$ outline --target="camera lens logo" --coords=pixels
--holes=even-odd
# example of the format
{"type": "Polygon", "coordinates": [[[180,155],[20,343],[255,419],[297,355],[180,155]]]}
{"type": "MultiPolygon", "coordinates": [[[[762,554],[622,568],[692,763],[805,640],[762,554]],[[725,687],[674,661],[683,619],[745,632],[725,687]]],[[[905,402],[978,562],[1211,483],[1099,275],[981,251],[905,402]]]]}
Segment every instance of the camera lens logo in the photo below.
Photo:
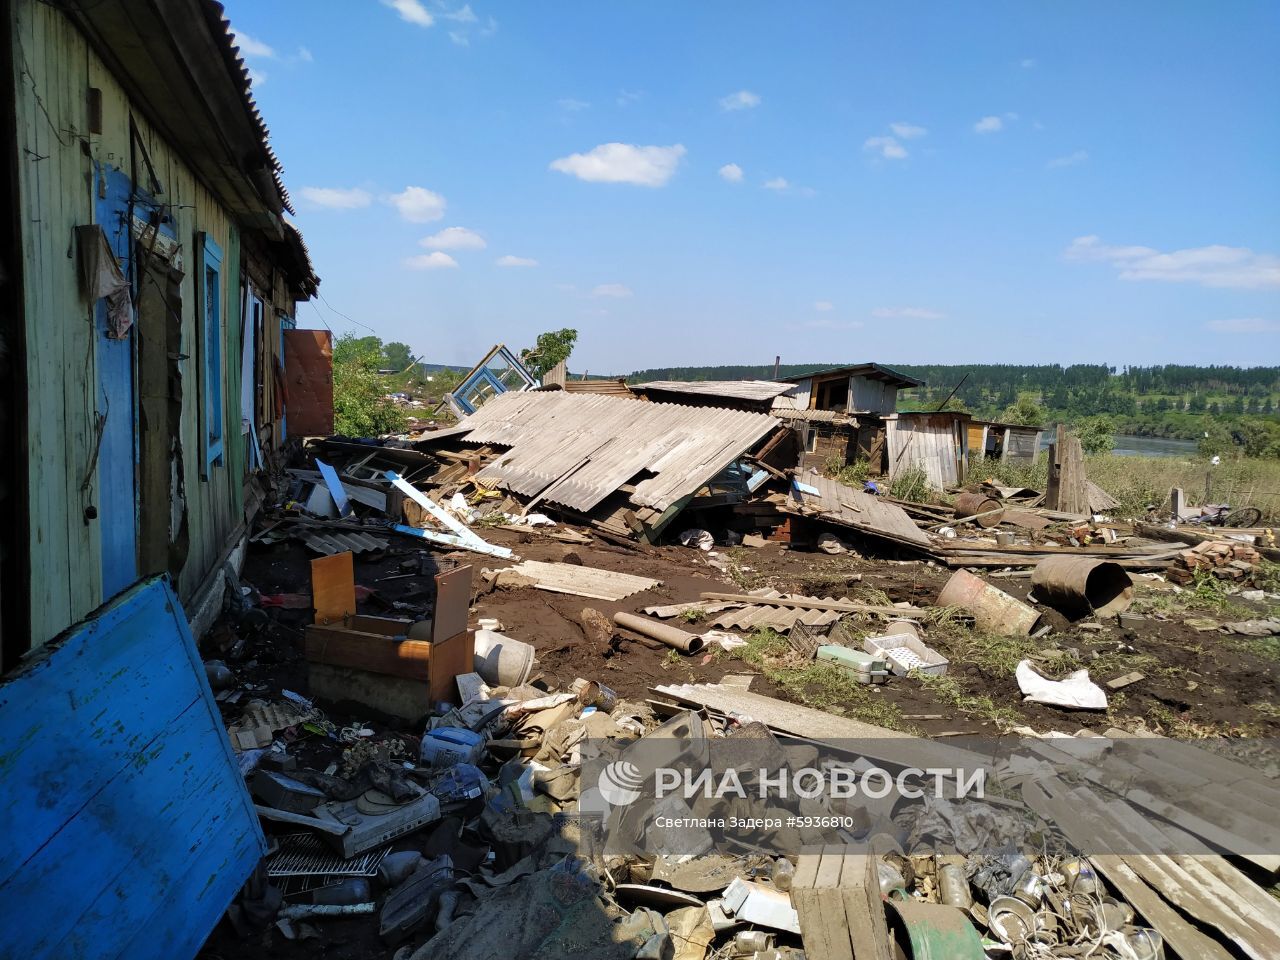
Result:
{"type": "Polygon", "coordinates": [[[600,773],[597,784],[601,796],[610,804],[616,806],[628,805],[640,797],[644,779],[638,767],[632,763],[620,760],[609,763],[600,773]]]}

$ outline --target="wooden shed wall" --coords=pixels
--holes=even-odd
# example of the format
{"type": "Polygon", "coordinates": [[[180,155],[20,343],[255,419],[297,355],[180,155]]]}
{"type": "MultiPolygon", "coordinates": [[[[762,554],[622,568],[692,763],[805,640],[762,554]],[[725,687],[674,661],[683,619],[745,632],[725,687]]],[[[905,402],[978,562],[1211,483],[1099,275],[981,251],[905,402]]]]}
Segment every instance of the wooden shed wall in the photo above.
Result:
{"type": "Polygon", "coordinates": [[[918,467],[924,471],[931,488],[940,489],[962,482],[964,466],[967,462],[968,439],[966,423],[945,415],[932,415],[925,417],[897,417],[886,420],[889,448],[889,475],[891,479],[908,469],[918,467]]]}
{"type": "Polygon", "coordinates": [[[42,644],[108,599],[103,595],[101,523],[85,517],[90,505],[100,513],[132,510],[133,491],[105,488],[95,470],[97,355],[93,305],[82,296],[72,228],[95,222],[95,165],[129,171],[131,113],[164,190],[159,199],[171,206],[185,261],[181,290],[182,382],[181,440],[189,534],[189,551],[177,585],[184,601],[215,565],[242,519],[243,448],[238,428],[240,390],[239,233],[216,201],[130,104],[127,95],[74,26],[51,5],[32,0],[11,3],[18,127],[20,220],[23,237],[24,307],[27,343],[30,516],[32,646],[42,644]],[[201,402],[195,276],[199,273],[194,237],[204,231],[223,249],[223,417],[226,451],[222,464],[203,470],[198,411],[201,402]],[[88,97],[91,87],[102,91],[102,134],[89,134],[88,97]]]}

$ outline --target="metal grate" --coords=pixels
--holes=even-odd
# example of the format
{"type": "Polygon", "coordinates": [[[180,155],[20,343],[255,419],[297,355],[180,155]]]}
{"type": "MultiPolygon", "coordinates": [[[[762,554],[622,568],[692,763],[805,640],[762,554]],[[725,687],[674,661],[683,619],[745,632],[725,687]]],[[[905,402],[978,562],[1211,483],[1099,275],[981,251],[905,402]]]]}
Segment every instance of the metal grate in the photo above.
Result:
{"type": "Polygon", "coordinates": [[[313,878],[323,880],[375,876],[379,865],[391,848],[385,847],[345,861],[326,847],[312,834],[300,833],[287,835],[280,838],[280,850],[267,859],[267,873],[270,878],[313,878]]]}

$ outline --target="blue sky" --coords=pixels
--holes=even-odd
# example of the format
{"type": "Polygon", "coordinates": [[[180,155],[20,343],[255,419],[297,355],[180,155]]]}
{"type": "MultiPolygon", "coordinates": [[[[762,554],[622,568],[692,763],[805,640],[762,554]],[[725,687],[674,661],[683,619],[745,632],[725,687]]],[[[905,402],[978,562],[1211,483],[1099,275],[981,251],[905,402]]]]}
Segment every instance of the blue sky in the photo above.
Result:
{"type": "Polygon", "coordinates": [[[965,4],[662,2],[439,3],[434,0],[229,0],[228,7],[322,283],[323,302],[300,309],[300,324],[355,330],[406,342],[427,361],[469,366],[496,341],[524,347],[541,331],[571,325],[581,332],[571,368],[606,374],[659,365],[838,361],[935,362],[1280,363],[1280,56],[1280,6],[1270,2],[983,3],[965,4]]]}

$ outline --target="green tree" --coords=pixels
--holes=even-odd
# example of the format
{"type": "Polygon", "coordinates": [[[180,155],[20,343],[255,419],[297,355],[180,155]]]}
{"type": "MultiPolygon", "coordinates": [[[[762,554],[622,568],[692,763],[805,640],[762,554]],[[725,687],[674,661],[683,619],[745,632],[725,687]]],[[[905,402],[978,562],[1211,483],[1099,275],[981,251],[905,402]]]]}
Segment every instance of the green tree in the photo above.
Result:
{"type": "Polygon", "coordinates": [[[1046,410],[1030,395],[1024,393],[1015,402],[1005,408],[998,419],[1004,422],[1021,425],[1036,426],[1043,425],[1047,418],[1046,410]]]}
{"type": "Polygon", "coordinates": [[[1074,431],[1081,443],[1083,451],[1088,454],[1108,453],[1114,445],[1115,426],[1113,420],[1105,415],[1097,415],[1083,418],[1076,423],[1074,431]]]}
{"type": "Polygon", "coordinates": [[[339,434],[357,437],[372,437],[403,430],[407,418],[402,410],[386,398],[387,384],[378,372],[384,358],[381,341],[376,337],[357,338],[350,333],[340,336],[334,347],[333,370],[335,432],[339,434]]]}
{"type": "Polygon", "coordinates": [[[1198,451],[1203,457],[1224,456],[1234,448],[1234,440],[1231,432],[1224,424],[1217,422],[1209,422],[1198,442],[1198,451]]]}
{"type": "Polygon", "coordinates": [[[542,333],[537,338],[534,346],[521,351],[520,359],[532,375],[539,379],[559,363],[569,357],[579,335],[576,329],[564,328],[559,330],[542,333]]]}
{"type": "Polygon", "coordinates": [[[382,352],[385,368],[395,370],[399,373],[409,367],[413,360],[412,352],[409,346],[400,342],[391,342],[383,345],[382,352]]]}

